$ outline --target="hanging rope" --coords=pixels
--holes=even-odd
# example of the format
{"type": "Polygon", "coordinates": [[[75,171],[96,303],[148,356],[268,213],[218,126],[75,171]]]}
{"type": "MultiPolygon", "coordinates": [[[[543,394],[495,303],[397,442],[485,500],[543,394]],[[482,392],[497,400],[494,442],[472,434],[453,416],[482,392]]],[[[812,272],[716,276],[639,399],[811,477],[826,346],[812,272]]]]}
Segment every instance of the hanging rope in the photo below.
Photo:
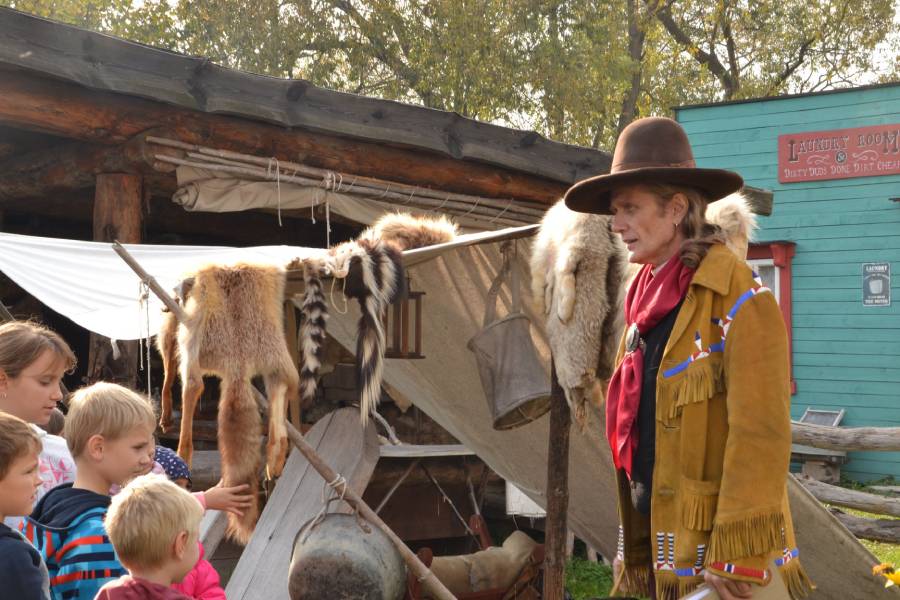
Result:
{"type": "Polygon", "coordinates": [[[283,226],[282,222],[281,211],[280,168],[280,167],[277,157],[271,157],[268,161],[266,176],[271,178],[273,166],[274,166],[274,170],[277,198],[277,215],[279,227],[283,226]]]}
{"type": "MultiPolygon", "coordinates": [[[[343,315],[347,314],[348,310],[348,303],[345,294],[344,297],[344,306],[343,310],[339,309],[337,304],[334,298],[334,289],[336,278],[332,277],[330,292],[330,300],[332,305],[337,313],[343,315]]],[[[346,283],[346,278],[342,278],[342,292],[345,291],[346,283]]]]}

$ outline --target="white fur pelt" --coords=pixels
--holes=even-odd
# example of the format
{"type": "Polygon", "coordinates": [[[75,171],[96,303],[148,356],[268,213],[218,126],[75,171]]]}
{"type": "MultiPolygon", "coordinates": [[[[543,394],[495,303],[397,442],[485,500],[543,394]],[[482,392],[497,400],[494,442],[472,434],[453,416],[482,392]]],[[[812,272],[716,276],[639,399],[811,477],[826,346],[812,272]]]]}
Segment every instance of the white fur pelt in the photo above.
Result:
{"type": "Polygon", "coordinates": [[[619,237],[611,232],[609,217],[570,211],[561,200],[546,213],[532,248],[531,266],[532,280],[532,293],[538,312],[546,317],[546,327],[555,365],[556,374],[577,423],[584,426],[586,415],[586,401],[597,379],[607,379],[611,374],[621,325],[627,252],[619,237]]]}
{"type": "MultiPolygon", "coordinates": [[[[630,282],[640,267],[627,261],[627,251],[618,235],[610,231],[610,217],[570,211],[561,200],[546,213],[532,248],[531,267],[533,296],[538,312],[546,316],[546,327],[558,379],[577,422],[583,426],[586,413],[585,403],[597,379],[606,380],[611,376],[624,324],[624,296],[630,282]]],[[[723,229],[728,247],[745,260],[749,244],[757,224],[744,195],[736,193],[709,205],[706,212],[707,220],[723,229]]]]}
{"type": "Polygon", "coordinates": [[[721,228],[726,237],[726,245],[742,259],[746,260],[751,239],[758,226],[756,216],[750,209],[748,200],[741,192],[736,192],[718,201],[712,203],[707,207],[706,214],[707,221],[717,225],[721,228]]]}

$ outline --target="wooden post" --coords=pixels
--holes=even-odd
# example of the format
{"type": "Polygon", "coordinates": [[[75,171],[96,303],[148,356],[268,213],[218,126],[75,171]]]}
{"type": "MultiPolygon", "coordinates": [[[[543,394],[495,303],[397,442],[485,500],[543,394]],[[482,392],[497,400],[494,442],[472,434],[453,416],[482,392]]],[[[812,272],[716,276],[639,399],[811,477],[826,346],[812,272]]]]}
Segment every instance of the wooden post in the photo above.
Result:
{"type": "MultiPolygon", "coordinates": [[[[139,175],[115,173],[113,174],[97,174],[93,212],[93,237],[94,241],[111,242],[118,240],[124,243],[140,243],[142,219],[142,180],[139,175]]],[[[111,381],[133,389],[137,386],[138,341],[116,341],[119,356],[115,359],[110,340],[91,332],[90,341],[87,378],[88,382],[111,381]]],[[[135,286],[135,296],[140,290],[135,286]]],[[[140,317],[135,312],[135,320],[140,317]]]]}
{"type": "Polygon", "coordinates": [[[565,587],[565,574],[567,530],[569,452],[569,439],[571,419],[570,410],[563,391],[557,380],[555,366],[551,361],[551,400],[548,451],[547,496],[545,531],[545,558],[543,600],[563,600],[565,587]]]}

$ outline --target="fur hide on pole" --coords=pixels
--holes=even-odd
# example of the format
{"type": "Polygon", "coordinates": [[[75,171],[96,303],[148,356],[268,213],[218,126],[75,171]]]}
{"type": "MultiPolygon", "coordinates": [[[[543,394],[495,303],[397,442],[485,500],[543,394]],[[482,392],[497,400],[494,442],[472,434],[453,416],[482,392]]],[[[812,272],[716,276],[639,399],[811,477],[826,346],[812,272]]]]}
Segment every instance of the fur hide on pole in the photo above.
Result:
{"type": "Polygon", "coordinates": [[[359,322],[356,353],[357,371],[357,388],[359,392],[361,416],[364,425],[370,414],[376,410],[381,394],[386,343],[383,317],[385,309],[404,294],[406,286],[400,251],[392,244],[379,241],[375,242],[363,240],[358,243],[364,252],[353,256],[344,290],[345,294],[359,301],[361,314],[359,322]]]}
{"type": "Polygon", "coordinates": [[[561,200],[546,213],[532,248],[531,265],[533,298],[538,312],[546,317],[546,328],[555,364],[556,373],[575,421],[583,428],[586,418],[586,402],[596,381],[607,379],[611,374],[619,336],[623,327],[621,307],[624,301],[627,252],[618,235],[611,233],[609,217],[570,211],[561,200]]]}
{"type": "MultiPolygon", "coordinates": [[[[249,484],[254,504],[240,517],[229,513],[227,535],[243,544],[248,541],[259,514],[256,491],[259,485],[261,421],[254,396],[251,380],[255,375],[263,375],[270,413],[266,459],[269,475],[275,477],[281,473],[288,448],[285,418],[288,401],[298,394],[299,378],[284,337],[282,306],[285,282],[285,270],[274,266],[237,264],[230,266],[209,265],[197,271],[192,279],[193,285],[183,302],[186,321],[180,324],[171,317],[164,320],[158,344],[163,356],[167,382],[171,384],[173,367],[179,363],[182,386],[182,413],[178,453],[190,466],[192,454],[193,418],[197,403],[204,389],[203,375],[215,375],[221,379],[218,432],[224,486],[249,484]],[[177,345],[172,343],[172,333],[177,333],[177,345]]],[[[171,427],[171,390],[163,390],[162,427],[171,427]]]]}
{"type": "MultiPolygon", "coordinates": [[[[638,266],[627,262],[627,251],[618,235],[611,232],[609,217],[571,211],[560,201],[546,213],[532,248],[531,262],[532,294],[538,312],[546,317],[546,328],[559,382],[563,388],[575,420],[581,426],[585,424],[586,402],[598,382],[603,386],[611,375],[624,324],[624,297],[631,279],[637,272],[638,266]]],[[[719,226],[725,235],[727,245],[741,258],[746,259],[749,243],[756,228],[756,218],[743,194],[736,193],[709,205],[706,215],[709,222],[719,226]]]]}

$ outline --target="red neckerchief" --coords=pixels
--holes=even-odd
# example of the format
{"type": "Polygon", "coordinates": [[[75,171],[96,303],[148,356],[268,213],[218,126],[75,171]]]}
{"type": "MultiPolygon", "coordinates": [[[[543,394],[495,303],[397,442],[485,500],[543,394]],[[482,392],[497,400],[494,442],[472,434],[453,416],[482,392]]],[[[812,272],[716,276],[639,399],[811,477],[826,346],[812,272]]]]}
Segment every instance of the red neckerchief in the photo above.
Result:
{"type": "MultiPolygon", "coordinates": [[[[630,479],[634,452],[637,446],[636,420],[641,395],[643,364],[643,346],[639,346],[626,354],[610,380],[606,401],[606,431],[616,468],[624,469],[630,479]]],[[[678,256],[673,256],[654,276],[653,265],[648,264],[643,267],[628,290],[625,302],[626,332],[635,324],[641,338],[682,301],[695,271],[682,264],[678,256]]]]}

